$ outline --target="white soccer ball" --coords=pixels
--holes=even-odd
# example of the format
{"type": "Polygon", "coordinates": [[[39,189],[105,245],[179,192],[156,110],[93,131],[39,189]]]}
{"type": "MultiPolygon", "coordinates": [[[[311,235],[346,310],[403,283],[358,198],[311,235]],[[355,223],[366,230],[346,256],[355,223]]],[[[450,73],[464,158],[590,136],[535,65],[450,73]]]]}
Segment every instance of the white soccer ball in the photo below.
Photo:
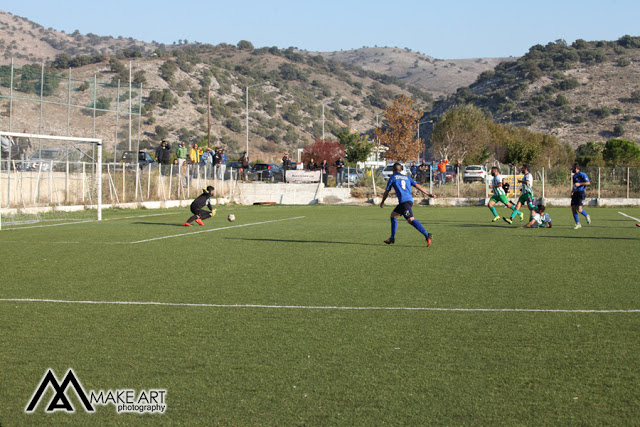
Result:
{"type": "Polygon", "coordinates": [[[228,214],[228,221],[232,222],[235,221],[235,216],[234,214],[230,214],[229,216],[228,214]]]}

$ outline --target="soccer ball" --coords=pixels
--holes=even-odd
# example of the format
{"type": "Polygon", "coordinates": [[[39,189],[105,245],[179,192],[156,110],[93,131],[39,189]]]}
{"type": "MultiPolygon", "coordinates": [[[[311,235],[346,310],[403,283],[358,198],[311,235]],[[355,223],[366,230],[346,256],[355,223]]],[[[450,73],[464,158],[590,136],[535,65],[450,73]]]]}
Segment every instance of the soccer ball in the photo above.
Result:
{"type": "Polygon", "coordinates": [[[228,216],[228,221],[232,222],[235,221],[235,215],[231,214],[229,215],[228,216]]]}

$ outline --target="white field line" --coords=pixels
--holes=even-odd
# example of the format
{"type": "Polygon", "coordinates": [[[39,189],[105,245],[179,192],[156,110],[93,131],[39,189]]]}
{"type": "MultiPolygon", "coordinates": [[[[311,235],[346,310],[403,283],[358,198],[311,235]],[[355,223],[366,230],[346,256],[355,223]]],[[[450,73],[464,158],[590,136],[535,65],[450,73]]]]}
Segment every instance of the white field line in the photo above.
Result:
{"type": "Polygon", "coordinates": [[[31,302],[77,304],[114,305],[139,305],[162,306],[193,307],[224,308],[247,308],[270,309],[289,309],[312,310],[331,310],[372,311],[376,310],[397,311],[419,311],[442,312],[525,312],[548,313],[640,313],[640,309],[622,310],[599,310],[577,309],[541,309],[493,308],[445,308],[413,307],[363,307],[341,306],[311,306],[244,304],[222,304],[188,303],[151,302],[133,301],[82,301],[47,299],[38,299],[0,298],[0,302],[31,302]]]}
{"type": "MultiPolygon", "coordinates": [[[[71,220],[71,222],[60,223],[56,224],[42,225],[35,226],[21,227],[5,228],[4,231],[18,230],[22,230],[35,228],[52,227],[68,225],[73,225],[81,223],[98,222],[97,220],[71,220]]],[[[169,215],[176,215],[179,213],[162,213],[158,214],[154,214],[134,216],[124,217],[117,218],[103,219],[103,221],[109,221],[127,219],[131,219],[149,217],[169,215]]]]}
{"type": "Polygon", "coordinates": [[[217,228],[186,233],[172,235],[159,237],[137,241],[127,242],[112,242],[115,244],[134,244],[143,243],[177,237],[191,236],[192,235],[236,228],[265,224],[284,221],[300,219],[305,218],[303,215],[299,217],[294,217],[260,222],[237,225],[217,228]]]}
{"type": "Polygon", "coordinates": [[[639,222],[640,224],[640,219],[633,217],[621,212],[617,212],[620,214],[624,216],[632,219],[639,222]]]}

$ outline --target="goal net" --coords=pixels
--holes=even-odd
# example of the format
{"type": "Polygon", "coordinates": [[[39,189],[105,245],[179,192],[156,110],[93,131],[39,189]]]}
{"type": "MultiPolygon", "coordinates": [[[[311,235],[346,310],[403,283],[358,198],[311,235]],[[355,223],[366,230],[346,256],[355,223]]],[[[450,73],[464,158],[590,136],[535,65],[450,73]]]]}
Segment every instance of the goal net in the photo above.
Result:
{"type": "Polygon", "coordinates": [[[44,135],[0,131],[1,150],[0,155],[0,228],[8,229],[29,226],[39,223],[55,224],[76,221],[102,220],[102,139],[44,135]]]}

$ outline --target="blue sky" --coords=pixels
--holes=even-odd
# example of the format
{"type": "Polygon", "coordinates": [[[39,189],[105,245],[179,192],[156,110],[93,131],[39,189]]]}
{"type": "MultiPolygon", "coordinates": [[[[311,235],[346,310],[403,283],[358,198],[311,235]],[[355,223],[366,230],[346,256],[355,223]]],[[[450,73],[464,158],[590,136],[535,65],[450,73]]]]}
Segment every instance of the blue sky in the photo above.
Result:
{"type": "Polygon", "coordinates": [[[312,51],[329,51],[378,46],[408,48],[440,59],[521,56],[534,44],[543,44],[563,38],[570,43],[579,38],[587,40],[615,40],[626,34],[640,36],[640,1],[612,0],[501,1],[441,0],[378,1],[322,0],[313,2],[301,0],[225,1],[155,1],[139,0],[102,2],[69,0],[62,2],[23,0],[3,7],[4,11],[27,18],[45,27],[72,32],[77,29],[83,34],[92,33],[102,36],[131,37],[148,42],[155,41],[168,44],[182,40],[214,44],[224,43],[235,44],[242,39],[251,41],[255,47],[276,46],[283,48],[291,46],[312,51]]]}

